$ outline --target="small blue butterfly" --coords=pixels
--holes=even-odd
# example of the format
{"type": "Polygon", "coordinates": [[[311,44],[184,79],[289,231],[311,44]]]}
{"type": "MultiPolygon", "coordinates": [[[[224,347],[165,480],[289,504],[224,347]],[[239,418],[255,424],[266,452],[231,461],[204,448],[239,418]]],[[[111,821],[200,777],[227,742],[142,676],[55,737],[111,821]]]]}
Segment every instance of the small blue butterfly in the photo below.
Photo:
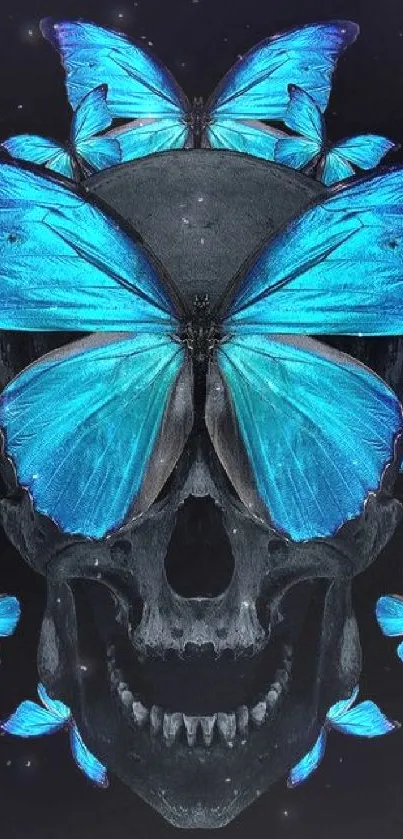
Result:
{"type": "MultiPolygon", "coordinates": [[[[396,636],[403,636],[403,597],[399,595],[395,594],[380,597],[377,602],[376,607],[376,617],[379,625],[384,635],[393,637],[396,636]]],[[[398,646],[396,651],[399,658],[403,661],[403,640],[398,646]]]]}
{"type": "Polygon", "coordinates": [[[387,335],[403,333],[403,167],[334,189],[271,238],[239,272],[214,310],[198,298],[191,307],[137,240],[74,186],[17,164],[0,163],[0,329],[40,331],[79,331],[92,333],[35,361],[6,386],[0,397],[0,421],[5,453],[14,463],[19,484],[29,492],[36,509],[53,519],[63,531],[97,539],[130,523],[154,502],[183,452],[194,421],[194,381],[205,382],[204,419],[211,443],[237,494],[252,517],[297,541],[333,535],[346,521],[361,514],[369,494],[380,489],[387,464],[396,462],[396,441],[403,431],[402,406],[393,391],[366,366],[306,335],[341,334],[387,335]]]}
{"type": "Polygon", "coordinates": [[[0,595],[0,637],[8,637],[13,634],[19,621],[21,613],[21,608],[18,599],[14,596],[4,595],[0,595]]]}
{"type": "Polygon", "coordinates": [[[82,97],[100,83],[108,83],[108,104],[113,117],[131,119],[135,121],[112,134],[121,141],[122,162],[159,151],[178,148],[199,146],[231,149],[273,160],[274,145],[278,132],[260,120],[282,120],[288,101],[287,84],[291,82],[299,84],[308,90],[320,109],[325,109],[329,98],[332,74],[339,57],[346,47],[355,41],[359,31],[358,25],[347,21],[330,21],[294,29],[264,40],[244,55],[224,77],[206,103],[196,98],[191,105],[183,91],[166,68],[140,46],[124,35],[82,21],[60,22],[47,19],[41,22],[42,32],[60,52],[66,72],[66,88],[71,105],[75,108],[82,97]]]}
{"type": "Polygon", "coordinates": [[[287,127],[301,136],[283,137],[276,141],[274,155],[275,162],[297,169],[317,173],[318,179],[328,186],[357,174],[356,168],[366,170],[375,167],[386,154],[397,147],[387,137],[371,134],[360,135],[340,141],[331,145],[327,143],[326,130],[323,114],[310,94],[294,84],[290,84],[288,88],[290,97],[283,121],[287,127]]]}
{"type": "Polygon", "coordinates": [[[351,707],[357,698],[359,690],[357,685],[348,699],[337,702],[328,711],[325,722],[313,747],[290,771],[287,782],[288,787],[294,787],[305,781],[318,767],[324,756],[328,733],[332,729],[342,733],[369,738],[380,736],[400,728],[400,723],[389,721],[374,702],[367,700],[360,703],[353,708],[351,707]]]}
{"type": "Polygon", "coordinates": [[[14,157],[44,166],[70,179],[79,181],[82,177],[117,164],[121,162],[121,152],[119,143],[114,137],[99,134],[111,125],[112,119],[106,103],[107,85],[100,86],[86,94],[78,105],[73,117],[69,143],[65,145],[49,139],[34,135],[24,134],[13,136],[2,143],[3,147],[14,157]]]}
{"type": "Polygon", "coordinates": [[[100,762],[89,750],[84,743],[69,709],[63,702],[51,698],[43,685],[39,684],[37,688],[39,697],[44,707],[35,702],[28,700],[22,702],[8,720],[1,724],[1,728],[8,734],[26,738],[54,733],[66,728],[69,733],[70,744],[74,760],[83,773],[98,786],[107,787],[108,783],[106,768],[100,762]]]}

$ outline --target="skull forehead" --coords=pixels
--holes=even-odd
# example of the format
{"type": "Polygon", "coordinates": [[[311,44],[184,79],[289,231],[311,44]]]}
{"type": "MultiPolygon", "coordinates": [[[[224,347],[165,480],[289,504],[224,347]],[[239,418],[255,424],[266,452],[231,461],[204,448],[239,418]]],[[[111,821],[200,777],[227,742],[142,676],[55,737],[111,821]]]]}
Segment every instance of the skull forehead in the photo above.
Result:
{"type": "Polygon", "coordinates": [[[292,170],[235,152],[196,149],[166,152],[110,169],[87,180],[85,188],[130,223],[161,261],[175,284],[189,302],[198,294],[208,292],[212,303],[216,302],[245,259],[292,217],[305,209],[309,202],[326,191],[321,184],[292,170]]]}

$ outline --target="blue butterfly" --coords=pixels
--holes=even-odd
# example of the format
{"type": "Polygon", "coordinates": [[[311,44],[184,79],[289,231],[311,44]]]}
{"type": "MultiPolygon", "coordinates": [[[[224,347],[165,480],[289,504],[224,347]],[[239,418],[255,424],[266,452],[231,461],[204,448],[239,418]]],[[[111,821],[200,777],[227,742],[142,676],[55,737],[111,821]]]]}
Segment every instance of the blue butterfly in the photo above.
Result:
{"type": "MultiPolygon", "coordinates": [[[[383,633],[387,636],[403,636],[403,597],[399,595],[395,594],[393,595],[383,596],[378,599],[376,606],[376,618],[383,633]]],[[[396,651],[399,658],[403,661],[403,640],[398,646],[396,651]]]]}
{"type": "Polygon", "coordinates": [[[0,637],[8,637],[13,634],[19,621],[21,613],[20,603],[16,597],[2,594],[0,597],[0,637]]]}
{"type": "Polygon", "coordinates": [[[381,159],[390,151],[397,148],[394,143],[385,137],[372,134],[360,135],[340,141],[331,145],[327,143],[326,129],[323,114],[312,96],[294,84],[288,86],[290,98],[283,120],[286,126],[300,136],[282,137],[275,144],[274,161],[296,169],[301,169],[310,174],[315,172],[318,179],[328,186],[357,174],[356,168],[368,170],[378,165],[381,159]]]}
{"type": "Polygon", "coordinates": [[[73,117],[69,144],[65,145],[36,135],[23,134],[14,136],[3,142],[2,146],[14,157],[44,166],[71,179],[78,181],[96,171],[102,170],[121,162],[121,150],[118,140],[110,136],[100,135],[101,132],[110,127],[112,119],[106,103],[107,85],[101,85],[86,94],[78,105],[73,117]]]}
{"type": "Polygon", "coordinates": [[[86,22],[57,22],[47,19],[41,22],[42,32],[60,52],[66,72],[67,93],[73,108],[97,83],[108,82],[108,107],[115,118],[134,118],[134,122],[112,133],[121,141],[122,162],[163,150],[198,146],[233,149],[273,160],[275,141],[280,132],[263,124],[260,120],[282,120],[288,101],[287,83],[296,82],[309,91],[321,109],[325,109],[329,98],[333,70],[340,55],[347,46],[354,42],[359,32],[359,26],[348,21],[331,21],[298,28],[264,40],[244,55],[224,77],[205,105],[201,99],[195,99],[191,105],[181,88],[162,64],[126,36],[86,22]]]}
{"type": "Polygon", "coordinates": [[[51,698],[43,685],[39,684],[37,688],[38,694],[43,706],[30,700],[23,701],[7,721],[1,724],[1,728],[8,734],[26,738],[55,733],[63,729],[68,729],[71,749],[73,757],[77,765],[84,774],[98,786],[107,787],[108,783],[106,769],[85,745],[72,716],[69,708],[63,702],[51,698]]]}
{"type": "Polygon", "coordinates": [[[211,313],[207,300],[197,298],[191,311],[150,253],[94,203],[56,178],[4,163],[0,169],[0,329],[90,332],[94,334],[49,353],[29,366],[7,385],[0,398],[0,424],[4,438],[4,452],[13,462],[20,485],[28,490],[37,510],[52,518],[64,531],[97,539],[130,524],[154,502],[182,453],[193,424],[194,398],[204,400],[205,424],[213,446],[237,494],[256,521],[267,524],[296,541],[333,535],[346,520],[361,515],[369,493],[379,490],[387,464],[394,462],[396,438],[402,433],[402,409],[394,392],[363,364],[305,335],[310,334],[386,335],[403,333],[403,168],[360,180],[332,192],[277,233],[234,279],[222,302],[211,313]]]}
{"type": "Polygon", "coordinates": [[[318,767],[324,756],[328,732],[332,729],[342,733],[369,738],[380,736],[400,728],[400,723],[389,721],[374,702],[367,700],[360,703],[353,708],[351,707],[357,698],[359,690],[357,686],[348,700],[341,700],[331,707],[326,716],[325,722],[313,747],[291,770],[287,782],[288,787],[294,787],[306,780],[318,767]]]}

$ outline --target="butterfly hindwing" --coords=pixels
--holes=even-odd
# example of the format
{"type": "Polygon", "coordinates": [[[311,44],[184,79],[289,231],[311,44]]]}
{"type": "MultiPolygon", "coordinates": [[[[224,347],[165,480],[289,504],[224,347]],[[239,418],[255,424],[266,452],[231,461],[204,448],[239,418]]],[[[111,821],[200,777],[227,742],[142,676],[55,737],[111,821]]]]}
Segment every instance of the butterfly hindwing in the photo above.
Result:
{"type": "Polygon", "coordinates": [[[106,768],[88,748],[85,744],[75,723],[72,723],[69,728],[70,745],[75,762],[82,772],[92,781],[97,785],[105,788],[109,785],[106,768]]]}
{"type": "Polygon", "coordinates": [[[277,141],[284,133],[257,120],[235,120],[222,118],[213,120],[205,134],[206,144],[215,149],[229,149],[265,159],[271,161],[275,159],[275,150],[277,141]]]}
{"type": "Polygon", "coordinates": [[[327,721],[331,723],[338,720],[341,717],[347,712],[357,699],[359,693],[359,689],[358,684],[354,689],[351,695],[346,699],[340,700],[333,705],[332,705],[327,714],[327,721]]]}
{"type": "Polygon", "coordinates": [[[236,280],[238,286],[225,314],[223,325],[225,333],[239,335],[244,333],[378,335],[403,334],[403,167],[397,167],[382,174],[365,176],[346,186],[334,188],[327,199],[320,201],[291,222],[270,240],[236,280]]]}
{"type": "Polygon", "coordinates": [[[284,118],[284,122],[286,126],[300,136],[281,138],[276,144],[274,158],[275,162],[289,166],[296,169],[302,169],[316,157],[320,155],[326,138],[324,120],[320,109],[313,98],[307,93],[296,85],[288,85],[290,100],[284,118]]]}
{"type": "Polygon", "coordinates": [[[154,500],[179,457],[192,422],[191,376],[184,362],[184,348],[168,336],[130,333],[114,335],[94,335],[44,356],[13,379],[0,396],[0,423],[5,435],[5,450],[14,462],[19,483],[29,489],[37,509],[55,520],[64,531],[99,538],[119,527],[131,512],[136,499],[141,512],[154,500]]]}
{"type": "Polygon", "coordinates": [[[183,148],[187,141],[189,131],[185,124],[180,122],[175,122],[170,119],[139,119],[111,131],[108,136],[117,141],[120,147],[122,163],[161,151],[183,148]]]}
{"type": "Polygon", "coordinates": [[[23,134],[12,137],[1,143],[12,157],[39,165],[43,165],[52,170],[65,177],[73,179],[74,174],[71,156],[67,149],[61,144],[49,139],[34,135],[23,134]]]}
{"type": "Polygon", "coordinates": [[[7,595],[0,595],[0,636],[7,637],[13,634],[19,621],[21,613],[20,603],[16,597],[7,595]]]}
{"type": "Polygon", "coordinates": [[[169,332],[176,324],[173,307],[144,248],[133,240],[118,224],[88,199],[84,198],[72,187],[15,165],[0,163],[0,329],[15,329],[41,331],[58,330],[91,331],[126,331],[169,332]],[[38,259],[42,270],[38,273],[38,259]]]}
{"type": "Polygon", "coordinates": [[[395,442],[402,429],[402,415],[399,401],[385,383],[362,364],[311,339],[281,336],[246,335],[238,337],[234,335],[222,343],[217,352],[218,367],[227,393],[233,420],[228,420],[224,435],[217,433],[213,387],[210,381],[206,409],[206,420],[215,449],[235,488],[246,505],[261,518],[261,508],[255,505],[250,486],[239,466],[245,451],[251,468],[256,492],[273,526],[296,541],[333,535],[344,522],[361,514],[368,494],[379,490],[386,465],[394,460],[395,442]],[[239,429],[239,437],[229,431],[234,427],[239,429]]]}
{"type": "Polygon", "coordinates": [[[60,700],[57,700],[50,697],[45,687],[42,683],[39,683],[37,687],[37,692],[40,699],[45,708],[56,717],[59,717],[62,722],[67,723],[71,716],[71,712],[67,705],[60,700]]]}
{"type": "Polygon", "coordinates": [[[287,782],[287,787],[294,787],[300,784],[309,778],[312,773],[317,769],[323,758],[325,753],[327,738],[327,732],[323,727],[313,747],[290,771],[287,782]]]}
{"type": "Polygon", "coordinates": [[[395,730],[399,727],[399,723],[391,722],[387,718],[373,701],[366,700],[351,708],[336,720],[331,721],[332,728],[342,733],[371,738],[384,735],[395,730]]]}
{"type": "Polygon", "coordinates": [[[74,114],[71,131],[71,139],[78,157],[83,159],[93,170],[100,171],[121,162],[121,152],[119,142],[110,136],[96,136],[111,126],[112,118],[106,103],[107,91],[107,85],[100,85],[84,97],[74,114]]]}

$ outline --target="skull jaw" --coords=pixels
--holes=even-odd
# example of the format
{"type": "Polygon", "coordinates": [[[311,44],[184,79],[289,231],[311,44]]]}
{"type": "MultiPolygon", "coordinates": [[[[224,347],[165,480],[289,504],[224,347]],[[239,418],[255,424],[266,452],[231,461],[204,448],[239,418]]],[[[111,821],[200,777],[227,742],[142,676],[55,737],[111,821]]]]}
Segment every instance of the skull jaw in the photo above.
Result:
{"type": "Polygon", "coordinates": [[[321,615],[303,653],[303,667],[299,664],[298,679],[273,720],[256,728],[252,726],[246,741],[237,737],[232,748],[217,741],[211,747],[197,746],[192,748],[183,743],[167,747],[160,737],[151,737],[147,728],[136,731],[125,721],[118,709],[116,701],[107,688],[95,693],[88,689],[86,677],[69,672],[63,645],[67,639],[59,637],[53,619],[48,613],[43,625],[38,660],[39,676],[51,694],[68,701],[86,743],[114,774],[174,826],[184,828],[218,828],[230,822],[275,782],[286,775],[290,769],[313,745],[329,706],[342,697],[347,697],[358,682],[361,665],[361,651],[357,628],[350,601],[350,582],[331,582],[326,588],[321,615]],[[301,669],[306,671],[301,680],[301,669]]]}

